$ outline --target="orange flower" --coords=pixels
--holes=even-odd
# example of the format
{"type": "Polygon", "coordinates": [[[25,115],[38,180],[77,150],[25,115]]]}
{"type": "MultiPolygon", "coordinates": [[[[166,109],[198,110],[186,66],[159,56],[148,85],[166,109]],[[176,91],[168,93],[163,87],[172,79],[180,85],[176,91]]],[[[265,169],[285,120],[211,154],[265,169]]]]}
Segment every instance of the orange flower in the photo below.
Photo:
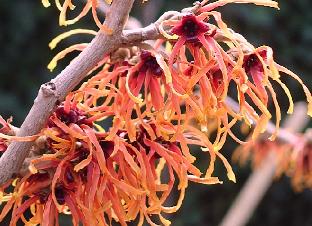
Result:
{"type": "Polygon", "coordinates": [[[148,108],[154,107],[156,111],[157,111],[164,107],[164,96],[161,91],[161,87],[160,80],[165,84],[165,79],[164,74],[162,69],[158,63],[155,56],[154,56],[148,51],[143,50],[140,54],[140,60],[135,66],[131,67],[128,73],[126,80],[126,87],[130,97],[135,100],[135,101],[139,99],[137,96],[141,91],[144,83],[145,98],[146,100],[147,98],[148,92],[151,96],[151,100],[149,104],[147,99],[148,108]]]}
{"type": "MultiPolygon", "coordinates": [[[[281,112],[271,81],[276,81],[284,90],[290,102],[288,113],[292,112],[293,105],[291,95],[286,85],[280,81],[280,72],[286,73],[297,80],[302,85],[309,104],[308,114],[312,115],[312,98],[310,92],[298,76],[275,62],[273,58],[273,51],[267,46],[255,48],[240,35],[228,28],[221,18],[221,14],[213,10],[230,2],[253,3],[277,8],[277,2],[262,0],[221,0],[208,4],[205,0],[195,14],[185,14],[162,22],[159,28],[163,36],[152,46],[145,44],[132,51],[125,58],[117,59],[113,56],[104,56],[102,60],[90,73],[95,74],[77,90],[67,95],[65,101],[56,108],[40,134],[29,137],[18,137],[7,135],[8,124],[1,118],[0,136],[6,143],[13,140],[22,141],[32,141],[38,137],[45,142],[43,155],[33,157],[29,166],[29,172],[2,186],[0,192],[0,201],[6,203],[0,215],[0,222],[12,209],[12,217],[10,225],[14,226],[20,220],[29,224],[58,225],[58,215],[71,213],[73,225],[110,225],[113,220],[125,226],[129,222],[135,220],[142,226],[146,220],[150,225],[155,225],[151,216],[158,217],[162,224],[169,225],[170,221],[163,217],[163,213],[174,213],[180,208],[189,182],[208,184],[222,183],[218,178],[213,176],[215,161],[221,160],[227,171],[228,178],[235,182],[235,176],[229,163],[220,151],[229,135],[239,143],[245,143],[237,138],[231,129],[239,120],[254,128],[250,139],[242,152],[247,158],[253,144],[260,150],[253,155],[255,166],[259,163],[267,153],[267,149],[274,149],[279,154],[281,162],[281,172],[286,172],[293,176],[295,184],[300,185],[308,181],[304,186],[310,186],[311,153],[308,145],[294,151],[288,144],[278,146],[265,140],[256,140],[266,129],[272,113],[267,109],[271,98],[276,108],[276,132],[271,137],[271,141],[275,138],[279,125],[281,112]],[[207,153],[207,167],[203,173],[196,166],[196,157],[198,152],[207,153]],[[230,95],[229,86],[236,88],[239,108],[235,109],[226,100],[230,95]],[[168,199],[179,191],[179,197],[173,206],[167,206],[168,199]],[[112,120],[112,126],[106,131],[101,125],[112,120]],[[23,215],[29,209],[33,216],[27,221],[23,215]],[[209,135],[215,131],[216,135],[213,140],[209,135]],[[284,158],[288,152],[292,153],[291,158],[284,158]],[[281,152],[281,148],[287,148],[287,152],[281,152]],[[190,146],[194,146],[198,149],[190,150],[190,146]],[[11,184],[15,190],[10,193],[11,184]],[[214,19],[216,23],[211,23],[210,18],[214,19]]],[[[68,25],[74,23],[84,16],[91,10],[97,25],[109,32],[108,28],[103,27],[96,14],[98,0],[88,0],[80,14],[72,20],[66,19],[67,10],[75,10],[71,0],[65,0],[62,4],[56,0],[56,5],[60,11],[60,25],[68,25]]],[[[50,43],[51,48],[55,47],[61,40],[75,34],[81,33],[95,35],[93,30],[76,29],[59,36],[50,43]]],[[[52,70],[56,65],[57,61],[73,50],[83,50],[88,44],[77,44],[59,53],[48,66],[52,70]]],[[[50,5],[49,0],[43,0],[45,7],[50,5]]],[[[0,148],[5,148],[0,142],[0,148]]]]}
{"type": "MultiPolygon", "coordinates": [[[[280,72],[290,75],[301,84],[306,95],[309,107],[308,114],[312,116],[312,98],[310,92],[299,77],[292,72],[276,63],[273,58],[273,52],[270,47],[262,46],[256,49],[240,35],[233,32],[223,21],[219,12],[209,10],[233,1],[219,1],[200,8],[198,15],[189,14],[184,16],[180,20],[170,19],[162,22],[160,29],[165,38],[173,44],[172,50],[168,48],[168,65],[172,78],[174,89],[184,96],[184,102],[188,110],[193,113],[203,128],[208,128],[208,124],[211,118],[217,118],[219,124],[218,128],[219,136],[228,134],[238,142],[242,143],[231,131],[231,127],[238,121],[243,121],[249,125],[254,125],[253,139],[265,131],[268,121],[272,118],[272,114],[268,109],[269,99],[272,99],[275,107],[276,121],[276,130],[269,139],[274,140],[280,126],[281,112],[277,97],[270,80],[277,82],[285,91],[290,103],[288,113],[292,113],[293,109],[292,97],[288,88],[280,79],[280,72]],[[237,90],[237,97],[239,104],[239,110],[234,110],[226,102],[226,98],[231,95],[228,89],[233,83],[237,90]],[[216,25],[209,23],[210,16],[215,19],[216,25]],[[224,43],[229,48],[226,52],[220,43],[224,43]],[[173,28],[168,30],[168,26],[173,28]]],[[[275,3],[270,4],[265,1],[245,1],[268,6],[276,7],[275,3]]],[[[215,145],[222,147],[222,141],[216,140],[215,145]]]]}
{"type": "MultiPolygon", "coordinates": [[[[164,218],[161,214],[176,212],[181,206],[189,181],[206,184],[212,184],[221,183],[217,177],[213,177],[214,163],[217,156],[223,162],[228,172],[229,179],[235,181],[235,176],[229,164],[222,154],[213,150],[212,145],[205,134],[189,125],[184,132],[176,129],[180,126],[169,123],[155,124],[151,121],[134,122],[135,136],[131,141],[128,131],[120,127],[113,135],[97,126],[98,130],[93,129],[94,122],[97,118],[84,111],[84,102],[77,102],[82,92],[77,92],[69,95],[64,103],[58,106],[41,133],[47,141],[45,155],[33,158],[29,167],[30,172],[21,178],[14,180],[14,191],[11,195],[6,193],[8,185],[2,188],[1,200],[7,202],[0,216],[2,221],[11,208],[13,212],[11,225],[15,225],[19,219],[27,223],[53,225],[58,224],[58,214],[71,212],[73,219],[73,224],[94,225],[109,225],[104,216],[113,219],[123,225],[138,218],[141,226],[145,220],[153,226],[151,215],[158,216],[163,225],[169,225],[170,221],[164,218]],[[200,170],[194,165],[195,157],[191,154],[188,145],[198,145],[210,155],[210,163],[204,177],[200,170]],[[180,195],[175,206],[166,206],[165,204],[171,195],[179,191],[180,195]],[[29,209],[33,215],[28,221],[23,217],[23,213],[29,209]],[[178,187],[174,186],[178,179],[178,187]]],[[[98,108],[99,115],[102,110],[98,108]]]]}
{"type": "Polygon", "coordinates": [[[253,167],[256,168],[262,164],[270,153],[273,153],[275,158],[277,167],[276,170],[276,175],[277,177],[285,174],[291,178],[292,185],[296,191],[301,191],[305,188],[312,188],[312,155],[311,136],[309,130],[304,134],[296,134],[292,136],[292,138],[287,141],[276,140],[274,141],[270,141],[263,138],[253,141],[244,146],[239,147],[233,154],[233,158],[235,161],[239,161],[239,163],[246,163],[247,160],[251,160],[253,167]]]}
{"type": "Polygon", "coordinates": [[[306,188],[312,188],[312,150],[311,135],[311,131],[307,130],[305,134],[298,136],[298,142],[292,145],[292,149],[288,158],[288,166],[285,170],[286,174],[290,177],[293,185],[296,191],[301,191],[306,188]]]}
{"type": "MultiPolygon", "coordinates": [[[[11,119],[7,121],[5,121],[0,115],[0,126],[1,124],[0,133],[3,134],[9,134],[13,132],[11,126],[10,127],[11,119]]],[[[0,152],[4,152],[7,148],[8,144],[5,139],[0,138],[0,152]]]]}
{"type": "MultiPolygon", "coordinates": [[[[66,26],[71,25],[77,22],[82,18],[91,10],[95,22],[99,28],[104,30],[105,31],[110,33],[111,31],[109,28],[105,27],[99,19],[96,11],[100,4],[98,0],[87,0],[82,10],[77,16],[72,19],[67,19],[67,15],[66,15],[69,10],[74,10],[76,6],[74,4],[71,0],[66,0],[62,3],[58,0],[55,1],[56,6],[60,12],[59,21],[59,25],[62,26],[66,26]]],[[[51,4],[49,0],[42,0],[42,5],[43,3],[44,7],[49,7],[51,4]]],[[[110,0],[106,0],[106,3],[110,4],[111,2],[110,0]]]]}

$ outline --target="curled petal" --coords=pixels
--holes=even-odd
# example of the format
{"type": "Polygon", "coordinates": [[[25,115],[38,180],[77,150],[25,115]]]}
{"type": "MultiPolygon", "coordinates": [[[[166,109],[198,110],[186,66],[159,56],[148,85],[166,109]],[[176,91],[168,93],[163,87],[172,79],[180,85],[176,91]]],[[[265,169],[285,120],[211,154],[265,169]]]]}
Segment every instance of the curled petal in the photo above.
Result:
{"type": "Polygon", "coordinates": [[[86,43],[82,43],[84,44],[80,44],[72,45],[72,46],[65,49],[58,53],[51,61],[47,66],[50,71],[53,71],[57,65],[57,62],[61,59],[65,57],[68,53],[75,51],[81,51],[85,48],[86,48],[88,44],[86,43]]]}
{"type": "Polygon", "coordinates": [[[50,49],[54,49],[58,43],[64,39],[65,39],[73,35],[78,34],[87,34],[96,35],[97,33],[96,31],[87,29],[74,29],[69,31],[68,31],[61,34],[54,38],[49,44],[50,49]]]}

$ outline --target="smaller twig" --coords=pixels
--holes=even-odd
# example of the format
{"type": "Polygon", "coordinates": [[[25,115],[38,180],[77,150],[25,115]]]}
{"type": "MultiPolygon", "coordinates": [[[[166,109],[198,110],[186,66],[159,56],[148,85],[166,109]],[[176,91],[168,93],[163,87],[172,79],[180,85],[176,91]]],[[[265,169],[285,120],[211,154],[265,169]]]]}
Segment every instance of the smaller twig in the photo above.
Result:
{"type": "Polygon", "coordinates": [[[162,22],[169,19],[178,19],[182,17],[184,15],[191,13],[195,13],[199,10],[202,5],[199,1],[195,1],[192,7],[185,8],[180,11],[182,12],[174,11],[168,11],[163,14],[157,21],[145,27],[141,28],[133,29],[134,28],[130,26],[131,30],[125,30],[123,36],[124,39],[123,43],[128,45],[132,45],[136,43],[142,42],[148,40],[155,40],[162,37],[162,35],[160,32],[159,27],[161,23],[162,22]]]}
{"type": "Polygon", "coordinates": [[[126,45],[133,45],[133,44],[142,42],[148,40],[155,40],[162,37],[162,35],[159,30],[159,27],[162,21],[167,20],[171,18],[177,17],[180,13],[176,11],[168,11],[163,14],[157,21],[145,27],[136,29],[126,30],[123,33],[123,43],[126,45]]]}

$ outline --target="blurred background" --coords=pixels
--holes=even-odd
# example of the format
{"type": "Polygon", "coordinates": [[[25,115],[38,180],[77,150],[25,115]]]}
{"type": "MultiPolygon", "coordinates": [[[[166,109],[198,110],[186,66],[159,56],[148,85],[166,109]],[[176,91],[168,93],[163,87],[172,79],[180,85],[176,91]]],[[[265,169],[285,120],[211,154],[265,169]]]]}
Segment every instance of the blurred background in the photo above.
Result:
{"type": "MultiPolygon", "coordinates": [[[[39,0],[26,0],[20,1],[0,0],[0,90],[0,114],[5,118],[13,116],[15,125],[19,127],[31,106],[41,84],[50,80],[64,68],[75,54],[61,61],[54,73],[50,73],[46,67],[49,62],[58,51],[78,41],[73,38],[62,43],[56,50],[50,51],[48,47],[49,41],[58,34],[70,28],[58,27],[58,13],[54,7],[45,9],[39,0]]],[[[312,1],[308,0],[284,1],[280,0],[280,11],[268,8],[258,7],[253,5],[231,4],[222,8],[223,17],[228,26],[245,36],[255,47],[264,44],[274,48],[276,61],[299,74],[309,88],[312,89],[312,1]]],[[[251,172],[249,164],[242,168],[232,164],[237,177],[237,184],[226,181],[225,170],[220,164],[215,173],[226,182],[222,185],[208,186],[191,184],[187,192],[185,200],[179,212],[171,217],[174,226],[183,226],[196,225],[201,226],[218,225],[251,172]]],[[[308,190],[298,193],[293,191],[288,178],[282,177],[272,185],[249,222],[248,226],[312,226],[312,191],[308,190]]],[[[132,14],[146,25],[158,18],[165,10],[179,10],[190,5],[194,1],[178,0],[151,0],[144,4],[137,0],[136,5],[132,14]]],[[[297,82],[290,79],[287,83],[293,94],[295,101],[304,100],[304,94],[297,82]]],[[[86,17],[77,27],[90,28],[95,28],[92,19],[86,17]]],[[[236,147],[235,143],[227,142],[223,150],[229,158],[231,154],[236,147]]],[[[282,103],[287,103],[285,97],[278,97],[282,103]]],[[[281,107],[285,112],[287,105],[281,107]]],[[[0,225],[8,225],[3,221],[0,225]]]]}

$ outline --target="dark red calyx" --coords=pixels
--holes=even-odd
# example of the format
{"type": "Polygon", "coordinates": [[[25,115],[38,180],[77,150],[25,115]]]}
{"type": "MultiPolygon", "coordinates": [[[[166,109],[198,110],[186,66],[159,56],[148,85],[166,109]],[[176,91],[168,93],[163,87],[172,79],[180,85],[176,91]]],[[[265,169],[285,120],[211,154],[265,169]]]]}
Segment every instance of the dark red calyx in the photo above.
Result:
{"type": "MultiPolygon", "coordinates": [[[[131,141],[131,145],[137,149],[139,151],[143,149],[147,154],[150,152],[151,148],[147,145],[145,144],[144,139],[151,139],[150,135],[148,133],[145,128],[141,125],[139,125],[138,128],[136,135],[136,140],[132,142],[131,141]]],[[[117,132],[118,136],[119,136],[124,139],[129,140],[129,137],[126,131],[121,130],[117,132]]],[[[130,155],[135,156],[135,152],[130,148],[127,148],[128,151],[130,155]]],[[[153,126],[152,129],[154,129],[153,126]]]]}
{"type": "Polygon", "coordinates": [[[198,41],[198,35],[206,33],[209,29],[209,27],[203,22],[198,20],[195,15],[190,14],[190,15],[183,16],[182,19],[179,24],[175,26],[172,30],[172,33],[186,38],[186,41],[190,42],[194,42],[198,41]]]}
{"type": "MultiPolygon", "coordinates": [[[[63,105],[59,105],[55,111],[55,113],[56,117],[61,120],[61,121],[67,125],[71,124],[72,123],[79,125],[84,124],[91,126],[92,126],[92,123],[88,122],[86,114],[77,108],[75,107],[71,108],[68,112],[66,111],[65,110],[63,105]]],[[[48,125],[49,127],[53,127],[55,126],[53,122],[50,120],[49,119],[48,125]]]]}
{"type": "Polygon", "coordinates": [[[150,70],[151,73],[156,76],[160,76],[163,74],[163,70],[162,69],[159,65],[156,59],[149,51],[143,50],[142,51],[140,56],[141,62],[142,60],[142,65],[140,69],[141,72],[145,72],[148,70],[150,70]]]}
{"type": "MultiPolygon", "coordinates": [[[[136,142],[134,142],[133,146],[135,146],[139,151],[138,147],[140,147],[140,146],[145,150],[147,154],[151,151],[151,147],[145,144],[144,139],[152,140],[150,135],[145,128],[141,125],[140,124],[137,134],[136,142]]],[[[149,124],[155,134],[156,134],[156,125],[153,123],[151,123],[149,124]]],[[[162,141],[164,141],[163,137],[157,137],[155,141],[162,144],[162,141]]],[[[161,157],[161,156],[156,153],[154,153],[153,157],[157,159],[161,157]]]]}
{"type": "MultiPolygon", "coordinates": [[[[150,153],[151,149],[152,148],[145,143],[145,139],[152,140],[151,136],[150,135],[144,127],[143,125],[139,125],[137,129],[136,136],[136,140],[132,142],[131,141],[131,145],[137,149],[139,151],[144,150],[146,154],[150,153]]],[[[118,136],[124,139],[129,140],[129,137],[126,131],[124,130],[119,130],[117,133],[118,136]]],[[[156,125],[153,123],[151,123],[149,124],[154,133],[156,134],[156,125]]],[[[131,148],[127,147],[127,149],[130,155],[134,156],[136,155],[134,151],[131,148]]],[[[156,142],[161,141],[163,141],[163,139],[164,138],[160,137],[155,140],[156,142]]],[[[161,157],[156,153],[152,156],[157,159],[161,157]]]]}
{"type": "MultiPolygon", "coordinates": [[[[191,77],[193,74],[194,70],[194,66],[193,65],[189,65],[184,71],[183,74],[188,77],[191,77]]],[[[192,64],[194,64],[194,61],[189,62],[192,64]]]]}
{"type": "MultiPolygon", "coordinates": [[[[113,69],[117,69],[116,68],[125,66],[130,67],[132,66],[129,62],[125,60],[126,61],[122,61],[122,62],[117,64],[113,66],[113,69]]],[[[120,77],[126,77],[128,73],[128,70],[126,70],[120,74],[120,77]]]]}
{"type": "MultiPolygon", "coordinates": [[[[245,69],[246,73],[249,73],[253,68],[253,70],[257,70],[261,72],[263,72],[263,66],[258,56],[254,53],[247,55],[244,56],[243,68],[245,69]]],[[[265,60],[266,58],[266,54],[267,54],[265,50],[263,50],[258,53],[261,58],[265,60]]]]}
{"type": "Polygon", "coordinates": [[[139,131],[137,132],[136,141],[135,141],[131,143],[137,150],[141,150],[141,146],[145,151],[147,153],[151,152],[150,151],[150,147],[149,146],[145,144],[144,139],[150,139],[150,138],[149,134],[148,134],[145,129],[145,131],[139,131]]]}
{"type": "Polygon", "coordinates": [[[78,174],[83,182],[86,183],[87,181],[88,176],[87,178],[88,171],[86,166],[85,168],[82,169],[78,171],[78,174]]]}
{"type": "Polygon", "coordinates": [[[308,142],[304,148],[302,155],[302,167],[303,173],[307,173],[309,174],[311,170],[312,164],[311,166],[312,162],[311,160],[312,156],[312,143],[310,142],[308,142]]]}
{"type": "Polygon", "coordinates": [[[74,159],[77,160],[80,162],[83,160],[84,160],[88,157],[90,152],[87,148],[82,147],[78,149],[77,150],[78,158],[74,159]]]}
{"type": "Polygon", "coordinates": [[[55,189],[55,196],[57,201],[60,205],[64,205],[65,203],[65,198],[66,192],[64,187],[62,186],[64,185],[57,185],[55,189]]]}
{"type": "Polygon", "coordinates": [[[210,75],[210,79],[212,86],[213,90],[216,91],[218,90],[221,85],[223,85],[223,76],[221,70],[218,70],[216,71],[211,74],[210,75]]]}
{"type": "Polygon", "coordinates": [[[74,182],[74,176],[72,170],[68,167],[65,172],[65,178],[66,182],[70,184],[74,182]]]}
{"type": "Polygon", "coordinates": [[[42,204],[46,203],[50,194],[50,190],[49,189],[45,189],[40,191],[34,194],[37,195],[39,198],[40,203],[42,204]]]}
{"type": "Polygon", "coordinates": [[[30,176],[27,180],[28,183],[31,183],[42,182],[50,179],[49,173],[45,172],[43,173],[37,173],[30,176]]]}
{"type": "Polygon", "coordinates": [[[99,142],[102,149],[104,153],[104,155],[106,159],[109,158],[112,153],[114,149],[114,143],[115,142],[111,141],[102,140],[99,142]]]}

